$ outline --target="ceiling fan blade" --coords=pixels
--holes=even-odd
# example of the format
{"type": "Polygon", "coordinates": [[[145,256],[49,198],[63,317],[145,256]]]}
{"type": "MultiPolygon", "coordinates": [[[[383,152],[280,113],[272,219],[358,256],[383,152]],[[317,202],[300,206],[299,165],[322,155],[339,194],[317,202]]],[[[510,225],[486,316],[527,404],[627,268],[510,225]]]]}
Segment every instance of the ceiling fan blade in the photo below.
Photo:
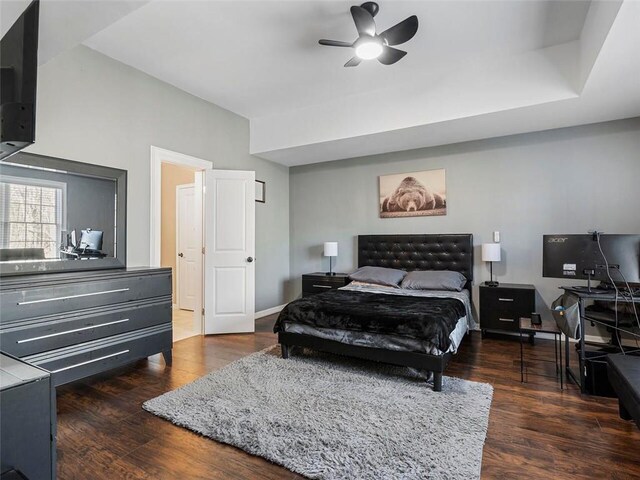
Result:
{"type": "Polygon", "coordinates": [[[353,45],[352,43],[341,41],[334,40],[320,39],[319,44],[328,46],[343,47],[352,47],[353,45]]]}
{"type": "Polygon", "coordinates": [[[349,60],[349,61],[345,63],[344,67],[353,67],[358,66],[361,62],[362,61],[359,57],[355,56],[354,57],[349,60]]]}
{"type": "Polygon", "coordinates": [[[359,35],[367,35],[373,37],[376,33],[376,28],[374,19],[370,12],[359,6],[352,6],[350,10],[359,35]]]}
{"type": "Polygon", "coordinates": [[[418,27],[418,17],[414,15],[407,18],[401,22],[383,32],[378,36],[382,37],[386,41],[388,45],[398,45],[406,42],[412,38],[416,34],[418,27]]]}
{"type": "Polygon", "coordinates": [[[393,64],[397,62],[405,56],[407,52],[387,46],[384,46],[382,54],[378,58],[379,62],[385,65],[389,65],[393,64]]]}

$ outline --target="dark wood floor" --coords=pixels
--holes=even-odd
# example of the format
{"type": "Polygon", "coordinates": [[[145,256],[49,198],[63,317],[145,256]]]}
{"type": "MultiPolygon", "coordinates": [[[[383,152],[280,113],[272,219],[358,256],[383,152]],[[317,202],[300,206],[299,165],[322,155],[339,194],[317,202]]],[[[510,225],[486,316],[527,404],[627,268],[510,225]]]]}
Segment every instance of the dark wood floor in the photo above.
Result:
{"type": "MultiPolygon", "coordinates": [[[[177,427],[142,410],[140,405],[146,400],[190,382],[239,358],[274,344],[276,336],[269,332],[275,318],[267,317],[257,322],[257,334],[193,337],[174,344],[173,367],[166,368],[160,356],[155,356],[124,369],[82,382],[62,387],[58,390],[58,478],[64,479],[292,479],[301,477],[264,460],[177,427]]],[[[495,389],[483,459],[482,478],[591,479],[619,479],[640,478],[640,431],[631,423],[618,418],[617,401],[598,397],[581,396],[572,385],[562,393],[553,376],[553,364],[538,360],[553,360],[553,342],[539,340],[534,347],[526,346],[526,358],[531,362],[527,384],[520,384],[518,342],[508,339],[482,338],[474,332],[465,341],[446,374],[493,384],[495,389]]]]}

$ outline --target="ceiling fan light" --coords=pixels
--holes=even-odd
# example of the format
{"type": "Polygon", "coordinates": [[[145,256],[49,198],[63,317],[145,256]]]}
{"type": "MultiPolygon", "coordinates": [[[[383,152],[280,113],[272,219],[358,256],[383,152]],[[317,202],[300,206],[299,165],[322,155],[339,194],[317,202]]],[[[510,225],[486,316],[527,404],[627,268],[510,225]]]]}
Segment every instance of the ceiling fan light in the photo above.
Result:
{"type": "Polygon", "coordinates": [[[364,60],[374,59],[378,57],[382,54],[383,48],[382,43],[372,40],[368,41],[362,42],[356,47],[355,52],[358,57],[364,60]]]}

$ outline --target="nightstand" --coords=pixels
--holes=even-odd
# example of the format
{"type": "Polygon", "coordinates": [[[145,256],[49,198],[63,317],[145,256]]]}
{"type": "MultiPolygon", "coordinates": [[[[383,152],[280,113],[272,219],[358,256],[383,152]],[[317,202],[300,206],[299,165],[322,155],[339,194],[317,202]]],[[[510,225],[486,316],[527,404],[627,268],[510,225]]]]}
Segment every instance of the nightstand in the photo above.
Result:
{"type": "Polygon", "coordinates": [[[496,287],[480,285],[479,289],[480,295],[480,326],[484,337],[486,330],[495,330],[519,333],[520,318],[531,318],[531,312],[535,312],[535,286],[527,284],[514,284],[502,283],[496,287]]]}
{"type": "Polygon", "coordinates": [[[322,272],[314,272],[316,273],[306,274],[302,276],[302,297],[307,296],[342,287],[350,283],[349,275],[345,273],[337,273],[334,275],[328,275],[322,272]]]}

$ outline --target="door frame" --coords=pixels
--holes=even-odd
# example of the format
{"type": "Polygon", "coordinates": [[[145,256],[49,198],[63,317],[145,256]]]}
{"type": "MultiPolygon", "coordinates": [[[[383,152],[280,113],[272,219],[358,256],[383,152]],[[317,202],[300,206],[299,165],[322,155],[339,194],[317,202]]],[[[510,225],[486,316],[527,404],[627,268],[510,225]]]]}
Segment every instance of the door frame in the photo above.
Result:
{"type": "MultiPolygon", "coordinates": [[[[180,301],[180,286],[181,284],[180,279],[181,271],[179,253],[182,249],[180,243],[180,221],[182,217],[180,213],[179,205],[180,201],[180,192],[189,189],[193,189],[194,203],[198,200],[195,194],[196,184],[194,183],[177,185],[175,194],[176,198],[176,243],[175,241],[176,249],[176,292],[177,299],[174,303],[179,308],[181,308],[180,301]]],[[[196,306],[194,300],[194,313],[196,306]]],[[[198,275],[198,271],[196,269],[196,276],[198,275]]],[[[196,225],[196,235],[198,230],[196,225]]]]}
{"type": "MultiPolygon", "coordinates": [[[[201,172],[215,167],[213,162],[177,152],[157,147],[152,145],[150,151],[150,267],[160,267],[161,259],[161,167],[162,163],[169,163],[177,165],[192,167],[201,172]]],[[[200,266],[201,288],[196,300],[194,315],[194,326],[198,325],[200,334],[204,334],[204,318],[202,314],[204,278],[202,274],[204,260],[201,256],[200,266]]],[[[196,195],[198,196],[197,190],[202,184],[202,174],[196,174],[196,195]]],[[[204,220],[203,218],[200,226],[203,233],[204,220]]],[[[204,238],[201,238],[201,246],[204,247],[204,238]]],[[[199,197],[203,197],[201,191],[199,197]]]]}

